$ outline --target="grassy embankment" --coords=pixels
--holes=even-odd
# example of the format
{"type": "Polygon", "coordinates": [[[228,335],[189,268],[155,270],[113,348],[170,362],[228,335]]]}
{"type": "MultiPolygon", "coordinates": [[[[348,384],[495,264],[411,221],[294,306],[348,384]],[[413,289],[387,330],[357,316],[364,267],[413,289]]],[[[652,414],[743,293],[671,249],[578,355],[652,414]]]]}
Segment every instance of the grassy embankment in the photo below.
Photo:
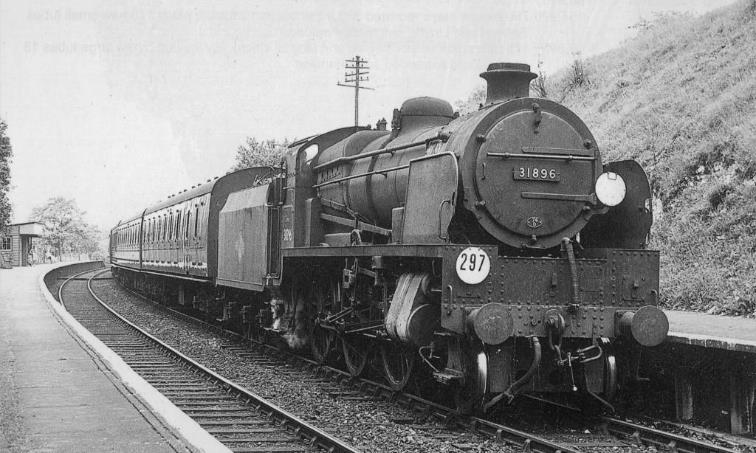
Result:
{"type": "Polygon", "coordinates": [[[614,50],[575,64],[545,81],[546,97],[562,102],[576,112],[590,127],[602,151],[605,162],[630,158],[638,161],[646,170],[652,181],[655,220],[651,246],[662,251],[661,298],[665,307],[750,316],[756,315],[756,0],[748,0],[699,17],[668,15],[638,26],[638,35],[614,50]]]}

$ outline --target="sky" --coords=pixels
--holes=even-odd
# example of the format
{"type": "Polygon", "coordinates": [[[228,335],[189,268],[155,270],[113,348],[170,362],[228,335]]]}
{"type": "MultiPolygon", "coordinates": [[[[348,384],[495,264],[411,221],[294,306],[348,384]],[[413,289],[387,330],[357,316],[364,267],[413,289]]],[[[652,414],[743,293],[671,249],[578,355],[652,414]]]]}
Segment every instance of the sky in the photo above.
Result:
{"type": "Polygon", "coordinates": [[[172,194],[230,170],[237,149],[249,135],[262,139],[296,139],[354,123],[353,90],[336,85],[343,80],[345,60],[358,55],[369,60],[371,88],[360,92],[360,124],[371,124],[390,115],[406,99],[417,96],[438,96],[454,104],[485,83],[478,76],[490,62],[522,62],[535,67],[540,60],[547,75],[568,65],[577,53],[586,58],[613,48],[636,33],[630,26],[664,11],[686,11],[697,15],[727,4],[733,0],[664,0],[642,1],[613,0],[477,1],[237,1],[22,1],[0,0],[0,117],[6,121],[13,150],[11,199],[15,222],[27,221],[32,209],[55,196],[73,198],[86,215],[86,220],[107,231],[118,221],[172,194]]]}

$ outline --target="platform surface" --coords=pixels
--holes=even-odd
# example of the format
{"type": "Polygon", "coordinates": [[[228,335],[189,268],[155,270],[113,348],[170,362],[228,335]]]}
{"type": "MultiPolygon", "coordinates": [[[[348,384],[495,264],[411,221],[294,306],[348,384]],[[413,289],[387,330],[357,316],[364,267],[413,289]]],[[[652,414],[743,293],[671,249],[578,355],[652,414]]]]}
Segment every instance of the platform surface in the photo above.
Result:
{"type": "Polygon", "coordinates": [[[167,452],[188,451],[127,389],[111,376],[107,369],[64,328],[48,307],[38,283],[39,276],[51,269],[51,264],[0,270],[0,451],[72,452],[91,451],[167,452]]]}
{"type": "Polygon", "coordinates": [[[756,353],[756,319],[714,315],[696,312],[665,310],[670,323],[668,340],[672,342],[699,346],[710,348],[756,353]]]}

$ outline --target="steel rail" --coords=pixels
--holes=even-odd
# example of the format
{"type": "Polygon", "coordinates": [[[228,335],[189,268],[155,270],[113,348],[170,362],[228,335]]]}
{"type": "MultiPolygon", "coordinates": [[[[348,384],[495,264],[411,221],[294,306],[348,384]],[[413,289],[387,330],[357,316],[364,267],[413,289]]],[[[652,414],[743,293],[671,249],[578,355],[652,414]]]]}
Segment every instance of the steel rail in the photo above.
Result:
{"type": "Polygon", "coordinates": [[[111,270],[107,269],[97,273],[87,281],[87,287],[91,295],[98,303],[119,320],[146,338],[184,363],[225,387],[228,391],[233,392],[249,402],[259,410],[266,413],[272,418],[277,418],[285,425],[291,427],[296,434],[307,440],[313,445],[330,452],[356,453],[360,451],[322,430],[310,424],[296,416],[218,374],[202,365],[135,325],[115,311],[96,295],[91,285],[92,278],[111,270]]]}
{"type": "Polygon", "coordinates": [[[649,427],[621,420],[611,417],[601,417],[600,420],[603,426],[609,433],[619,437],[626,437],[634,440],[636,444],[641,444],[650,445],[663,450],[684,453],[736,453],[736,450],[731,449],[697,440],[649,427]]]}
{"type": "MultiPolygon", "coordinates": [[[[58,301],[64,309],[65,308],[65,304],[62,296],[62,292],[65,285],[71,281],[76,279],[81,276],[85,274],[98,271],[98,269],[91,269],[81,272],[77,273],[65,278],[64,282],[59,286],[58,291],[58,301]]],[[[99,269],[103,272],[98,273],[95,275],[99,275],[100,273],[104,273],[104,270],[99,269]]]]}

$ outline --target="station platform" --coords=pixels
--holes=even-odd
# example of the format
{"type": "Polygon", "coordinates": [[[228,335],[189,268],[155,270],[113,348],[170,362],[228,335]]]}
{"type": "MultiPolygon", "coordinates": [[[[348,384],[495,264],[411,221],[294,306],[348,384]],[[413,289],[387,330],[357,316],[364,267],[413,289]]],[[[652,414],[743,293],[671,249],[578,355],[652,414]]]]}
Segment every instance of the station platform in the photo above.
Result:
{"type": "Polygon", "coordinates": [[[175,452],[192,451],[148,409],[105,367],[96,354],[66,328],[50,306],[39,283],[41,276],[57,265],[45,265],[0,270],[0,451],[78,452],[86,451],[175,452]]]}
{"type": "Polygon", "coordinates": [[[665,310],[669,320],[669,333],[666,343],[649,352],[648,356],[654,359],[674,379],[675,409],[677,419],[684,422],[701,419],[733,434],[751,436],[756,432],[756,330],[756,319],[715,315],[693,312],[665,310]]]}
{"type": "Polygon", "coordinates": [[[705,314],[705,313],[665,310],[670,323],[668,341],[676,343],[705,347],[711,349],[720,349],[739,352],[756,353],[756,319],[705,314]]]}

